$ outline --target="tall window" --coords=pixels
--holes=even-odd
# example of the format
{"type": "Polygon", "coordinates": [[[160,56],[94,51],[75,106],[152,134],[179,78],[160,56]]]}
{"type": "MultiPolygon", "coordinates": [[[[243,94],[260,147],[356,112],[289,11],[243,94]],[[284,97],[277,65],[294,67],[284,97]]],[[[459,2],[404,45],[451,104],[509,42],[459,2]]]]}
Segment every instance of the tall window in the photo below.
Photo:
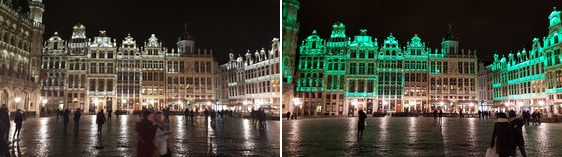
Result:
{"type": "Polygon", "coordinates": [[[91,79],[89,85],[89,91],[95,91],[96,83],[97,82],[93,79],[91,79]]]}

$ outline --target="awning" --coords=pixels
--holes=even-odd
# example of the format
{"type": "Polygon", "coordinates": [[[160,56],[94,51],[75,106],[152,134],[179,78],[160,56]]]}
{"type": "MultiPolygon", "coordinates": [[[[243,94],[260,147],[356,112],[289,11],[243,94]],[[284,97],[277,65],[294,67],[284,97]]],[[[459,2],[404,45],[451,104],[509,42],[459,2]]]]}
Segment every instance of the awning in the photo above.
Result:
{"type": "Polygon", "coordinates": [[[443,100],[430,100],[430,103],[440,103],[449,104],[451,101],[447,99],[443,100]]]}

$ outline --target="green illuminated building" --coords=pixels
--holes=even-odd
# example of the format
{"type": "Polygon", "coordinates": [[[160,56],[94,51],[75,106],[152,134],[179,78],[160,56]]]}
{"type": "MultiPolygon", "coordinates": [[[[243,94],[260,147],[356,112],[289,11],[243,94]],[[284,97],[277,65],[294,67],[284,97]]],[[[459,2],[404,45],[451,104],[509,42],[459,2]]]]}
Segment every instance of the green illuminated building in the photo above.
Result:
{"type": "Polygon", "coordinates": [[[414,35],[402,48],[398,41],[391,33],[379,44],[376,38],[369,36],[366,29],[359,30],[359,34],[348,39],[344,23],[333,23],[330,37],[324,41],[314,29],[311,35],[304,40],[300,46],[296,85],[296,95],[299,106],[291,111],[304,115],[354,115],[360,108],[370,114],[376,112],[407,112],[417,110],[429,111],[440,106],[450,113],[462,110],[466,112],[475,111],[477,96],[477,59],[474,51],[459,50],[458,42],[452,33],[447,34],[442,43],[442,48],[433,50],[429,49],[418,35],[414,35]]]}
{"type": "Polygon", "coordinates": [[[299,29],[299,24],[297,20],[297,14],[299,7],[299,0],[283,0],[282,3],[282,29],[283,33],[282,40],[282,75],[283,89],[282,112],[284,113],[289,111],[293,108],[294,100],[293,102],[294,90],[295,86],[293,85],[295,72],[294,66],[295,64],[297,44],[297,37],[299,29]]]}
{"type": "Polygon", "coordinates": [[[510,53],[506,56],[494,55],[494,61],[490,66],[492,70],[492,82],[494,106],[503,110],[510,109],[519,110],[540,110],[548,116],[561,113],[562,101],[562,55],[560,52],[560,32],[561,34],[560,12],[555,7],[553,11],[549,16],[549,32],[547,36],[543,37],[542,41],[535,37],[532,41],[532,46],[530,50],[523,49],[515,53],[510,53]]]}

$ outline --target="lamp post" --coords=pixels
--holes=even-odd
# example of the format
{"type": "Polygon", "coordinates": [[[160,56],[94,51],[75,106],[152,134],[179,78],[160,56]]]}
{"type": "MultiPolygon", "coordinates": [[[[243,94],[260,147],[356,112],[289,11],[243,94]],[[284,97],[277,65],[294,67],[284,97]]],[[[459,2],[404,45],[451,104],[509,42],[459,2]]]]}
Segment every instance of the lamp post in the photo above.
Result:
{"type": "Polygon", "coordinates": [[[21,97],[16,97],[15,100],[15,109],[18,109],[19,107],[19,102],[21,101],[21,97]]]}
{"type": "Polygon", "coordinates": [[[46,98],[42,98],[41,101],[42,106],[43,108],[48,101],[46,98]]]}
{"type": "Polygon", "coordinates": [[[300,98],[293,98],[293,104],[295,105],[296,109],[296,113],[293,114],[299,115],[300,111],[300,106],[301,102],[300,98]]]}

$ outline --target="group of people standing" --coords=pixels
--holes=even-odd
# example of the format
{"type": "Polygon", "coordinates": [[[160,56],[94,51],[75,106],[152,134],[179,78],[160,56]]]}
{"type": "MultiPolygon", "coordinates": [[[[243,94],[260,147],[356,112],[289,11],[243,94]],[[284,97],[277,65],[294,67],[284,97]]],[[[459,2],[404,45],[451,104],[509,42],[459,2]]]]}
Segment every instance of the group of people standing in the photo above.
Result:
{"type": "Polygon", "coordinates": [[[516,112],[512,110],[508,112],[509,116],[509,120],[505,113],[501,112],[497,113],[497,120],[494,126],[491,142],[491,148],[495,148],[496,152],[499,156],[499,157],[503,157],[516,156],[516,148],[520,148],[519,149],[523,157],[527,156],[524,145],[524,140],[522,130],[523,125],[526,125],[521,117],[517,117],[516,112]]]}
{"type": "Polygon", "coordinates": [[[173,155],[169,148],[168,144],[168,140],[171,134],[169,130],[169,124],[164,120],[162,112],[153,112],[148,110],[142,112],[142,117],[141,121],[136,123],[135,131],[138,133],[137,154],[138,157],[168,157],[173,155]]]}
{"type": "MultiPolygon", "coordinates": [[[[9,133],[11,122],[10,124],[10,120],[9,109],[8,111],[7,105],[3,104],[0,108],[0,150],[1,154],[0,155],[6,156],[10,156],[9,150],[11,146],[10,145],[12,144],[9,139],[9,133]]],[[[16,127],[13,135],[12,140],[15,144],[15,142],[20,140],[20,133],[23,125],[23,121],[26,119],[25,113],[22,109],[17,109],[13,116],[14,118],[15,127],[16,127]]]]}
{"type": "Polygon", "coordinates": [[[262,109],[255,110],[253,108],[250,114],[251,120],[252,118],[253,123],[258,123],[259,128],[265,128],[266,126],[265,122],[267,118],[267,116],[263,109],[262,111],[262,109]]]}
{"type": "Polygon", "coordinates": [[[539,125],[543,122],[541,120],[542,114],[541,112],[536,110],[531,113],[527,110],[524,110],[522,114],[523,120],[526,125],[530,125],[530,124],[535,125],[539,125]]]}

